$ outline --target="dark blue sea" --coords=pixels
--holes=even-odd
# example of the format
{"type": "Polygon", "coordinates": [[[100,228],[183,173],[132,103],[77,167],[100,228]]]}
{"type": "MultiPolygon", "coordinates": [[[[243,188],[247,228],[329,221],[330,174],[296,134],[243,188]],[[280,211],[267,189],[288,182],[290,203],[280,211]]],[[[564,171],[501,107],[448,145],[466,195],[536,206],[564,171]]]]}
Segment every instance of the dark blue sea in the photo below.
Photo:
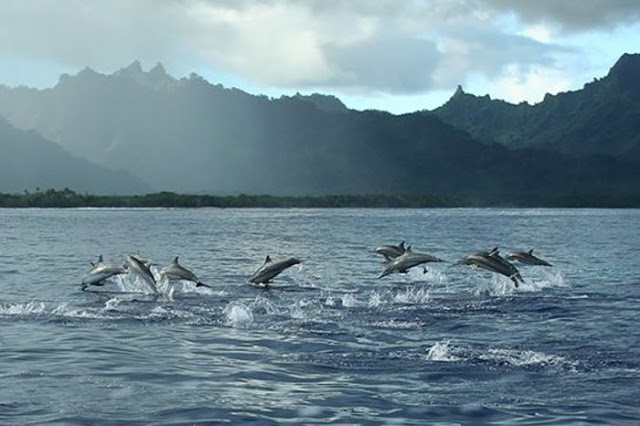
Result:
{"type": "Polygon", "coordinates": [[[640,424],[640,210],[574,209],[468,209],[0,209],[0,424],[162,425],[231,423],[278,424],[640,424]],[[415,249],[453,262],[470,253],[498,246],[502,252],[529,249],[555,266],[517,266],[526,282],[516,289],[508,278],[481,270],[441,263],[378,279],[385,266],[372,250],[379,244],[396,244],[404,240],[415,249]],[[181,264],[196,273],[211,289],[186,282],[169,283],[157,298],[133,274],[113,278],[98,292],[80,291],[81,280],[101,253],[106,261],[123,262],[127,254],[141,254],[163,267],[179,254],[181,264]],[[246,281],[268,255],[274,258],[297,257],[303,261],[279,275],[269,289],[256,288],[246,281]]]}

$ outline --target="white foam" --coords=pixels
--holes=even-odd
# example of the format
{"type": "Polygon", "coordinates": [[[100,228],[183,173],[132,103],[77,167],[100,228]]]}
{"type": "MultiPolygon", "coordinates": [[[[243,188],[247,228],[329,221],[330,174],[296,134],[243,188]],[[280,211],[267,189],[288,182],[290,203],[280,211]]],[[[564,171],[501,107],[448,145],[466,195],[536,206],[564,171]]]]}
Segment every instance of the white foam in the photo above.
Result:
{"type": "Polygon", "coordinates": [[[561,356],[526,350],[493,349],[489,349],[486,353],[480,355],[479,358],[483,360],[498,362],[502,364],[508,364],[514,366],[538,366],[545,367],[549,366],[562,367],[569,367],[574,370],[577,367],[576,362],[570,361],[561,356]]]}
{"type": "Polygon", "coordinates": [[[374,290],[370,294],[368,302],[368,306],[371,308],[380,306],[384,303],[382,297],[379,293],[374,290]]]}
{"type": "Polygon", "coordinates": [[[117,310],[116,308],[120,305],[121,301],[118,297],[115,297],[110,299],[105,302],[105,306],[103,309],[106,311],[110,311],[117,310]]]}
{"type": "Polygon", "coordinates": [[[302,299],[298,300],[295,304],[290,307],[289,311],[292,318],[299,319],[303,319],[316,316],[316,314],[321,308],[317,306],[316,302],[308,299],[302,299]]]}
{"type": "Polygon", "coordinates": [[[30,301],[29,303],[23,304],[0,305],[0,315],[25,316],[45,314],[49,314],[55,316],[74,318],[102,318],[98,313],[80,309],[70,309],[66,303],[55,307],[49,311],[43,302],[30,301]]]}
{"type": "Polygon", "coordinates": [[[252,312],[261,313],[263,312],[268,315],[277,315],[281,314],[281,311],[275,303],[269,299],[265,297],[261,296],[256,296],[256,297],[250,306],[252,312]]]}
{"type": "Polygon", "coordinates": [[[407,321],[392,319],[388,320],[375,322],[372,325],[375,327],[382,328],[402,330],[415,330],[421,328],[421,324],[417,322],[413,321],[407,321]]]}
{"type": "Polygon", "coordinates": [[[455,351],[449,340],[445,340],[435,343],[427,352],[426,359],[430,361],[447,362],[454,362],[459,361],[462,359],[454,354],[455,351]]]}
{"type": "Polygon", "coordinates": [[[510,295],[523,288],[522,282],[517,289],[510,278],[500,275],[492,274],[489,282],[483,280],[481,284],[476,286],[473,291],[473,294],[477,296],[487,296],[485,295],[499,296],[510,295]]]}
{"type": "Polygon", "coordinates": [[[93,312],[81,309],[77,309],[69,308],[67,304],[63,304],[51,310],[51,315],[64,317],[67,318],[87,318],[96,319],[103,318],[105,317],[96,312],[93,312]]]}
{"type": "Polygon", "coordinates": [[[429,303],[432,299],[429,290],[425,288],[421,287],[408,287],[402,291],[398,291],[394,296],[393,301],[399,304],[422,304],[429,303]]]}
{"type": "Polygon", "coordinates": [[[127,273],[129,274],[124,274],[113,277],[112,278],[117,285],[120,291],[130,293],[137,293],[154,294],[149,287],[149,284],[145,282],[142,278],[132,273],[127,273]]]}
{"type": "Polygon", "coordinates": [[[239,302],[232,302],[227,305],[223,311],[223,313],[226,319],[226,324],[235,327],[242,327],[246,326],[254,321],[254,317],[251,308],[243,303],[239,302]]]}
{"type": "Polygon", "coordinates": [[[525,282],[520,286],[525,290],[534,291],[538,291],[546,288],[561,287],[569,287],[568,283],[565,282],[564,278],[560,272],[556,270],[552,271],[545,268],[542,273],[543,278],[539,279],[530,279],[525,282]]]}
{"type": "Polygon", "coordinates": [[[42,302],[30,301],[25,304],[12,304],[8,306],[0,305],[0,314],[7,315],[24,315],[39,314],[45,312],[45,304],[42,302]]]}
{"type": "Polygon", "coordinates": [[[356,307],[363,306],[363,302],[362,302],[358,300],[351,294],[347,294],[341,297],[342,301],[342,305],[346,307],[356,307]]]}

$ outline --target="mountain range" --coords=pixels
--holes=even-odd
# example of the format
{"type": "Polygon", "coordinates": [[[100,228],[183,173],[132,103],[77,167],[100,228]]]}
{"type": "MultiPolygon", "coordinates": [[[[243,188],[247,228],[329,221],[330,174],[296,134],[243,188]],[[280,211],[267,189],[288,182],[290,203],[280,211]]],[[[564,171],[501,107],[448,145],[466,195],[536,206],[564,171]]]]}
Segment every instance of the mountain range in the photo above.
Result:
{"type": "Polygon", "coordinates": [[[0,178],[1,192],[16,193],[42,188],[73,188],[77,191],[99,194],[130,193],[143,193],[151,191],[151,187],[123,170],[117,171],[91,163],[86,160],[73,156],[58,145],[45,139],[36,132],[19,130],[14,127],[4,119],[0,117],[0,178]]]}
{"type": "Polygon", "coordinates": [[[640,67],[640,55],[624,55],[604,78],[585,85],[582,90],[546,96],[541,104],[514,104],[466,94],[460,87],[448,102],[436,110],[397,115],[379,111],[356,111],[346,108],[338,98],[319,94],[272,99],[209,83],[195,73],[179,80],[167,74],[160,64],[145,72],[138,62],[107,76],[87,68],[75,75],[62,75],[56,87],[40,90],[23,87],[0,87],[0,137],[3,150],[0,192],[20,191],[38,186],[45,188],[61,185],[77,190],[101,193],[126,194],[154,191],[173,191],[187,193],[301,195],[344,194],[424,194],[464,196],[473,199],[521,200],[569,195],[626,197],[640,195],[640,131],[640,87],[634,77],[640,67]],[[48,167],[66,178],[58,181],[41,174],[48,167]]]}
{"type": "Polygon", "coordinates": [[[499,100],[492,100],[488,95],[480,97],[465,93],[460,86],[449,101],[432,112],[444,121],[468,132],[474,138],[487,143],[498,143],[513,149],[529,148],[534,147],[581,157],[593,154],[610,155],[639,161],[640,123],[640,54],[625,54],[614,65],[607,76],[584,85],[581,90],[553,95],[547,94],[542,102],[534,105],[523,103],[515,105],[499,100]]]}

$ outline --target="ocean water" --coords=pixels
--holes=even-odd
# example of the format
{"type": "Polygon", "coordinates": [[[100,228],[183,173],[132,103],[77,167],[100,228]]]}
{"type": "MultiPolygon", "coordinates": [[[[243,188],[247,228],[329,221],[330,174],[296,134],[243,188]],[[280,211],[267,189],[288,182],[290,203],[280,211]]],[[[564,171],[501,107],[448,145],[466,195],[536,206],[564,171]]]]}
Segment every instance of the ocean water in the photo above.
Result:
{"type": "Polygon", "coordinates": [[[210,423],[301,424],[639,424],[640,416],[640,210],[497,209],[0,209],[0,424],[206,424],[210,423]],[[379,279],[384,266],[372,249],[378,244],[397,244],[402,240],[424,252],[453,262],[471,252],[499,246],[501,251],[534,249],[534,253],[552,263],[554,267],[518,266],[526,282],[516,289],[507,277],[444,262],[379,279]],[[108,261],[122,262],[127,254],[140,254],[163,266],[180,254],[181,264],[195,272],[211,289],[184,282],[163,285],[161,297],[150,296],[140,279],[127,275],[112,279],[98,292],[80,291],[80,282],[99,253],[108,261]],[[277,277],[269,290],[251,286],[246,281],[268,254],[274,258],[296,256],[303,261],[277,277]]]}

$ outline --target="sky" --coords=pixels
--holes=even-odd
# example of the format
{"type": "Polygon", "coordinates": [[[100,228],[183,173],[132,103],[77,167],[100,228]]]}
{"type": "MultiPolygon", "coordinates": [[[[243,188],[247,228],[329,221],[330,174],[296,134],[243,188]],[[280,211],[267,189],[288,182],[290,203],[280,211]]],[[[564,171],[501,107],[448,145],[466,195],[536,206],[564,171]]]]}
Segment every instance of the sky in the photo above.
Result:
{"type": "Polygon", "coordinates": [[[0,84],[41,88],[54,87],[62,73],[74,74],[87,67],[109,75],[138,59],[146,70],[161,62],[169,74],[179,78],[196,72],[213,84],[236,87],[250,93],[278,97],[284,95],[320,93],[338,96],[349,108],[386,110],[396,114],[436,108],[448,100],[460,84],[467,93],[513,102],[539,103],[546,94],[581,89],[584,84],[604,76],[623,53],[640,53],[640,0],[217,0],[1,0],[0,5],[0,84]]]}

